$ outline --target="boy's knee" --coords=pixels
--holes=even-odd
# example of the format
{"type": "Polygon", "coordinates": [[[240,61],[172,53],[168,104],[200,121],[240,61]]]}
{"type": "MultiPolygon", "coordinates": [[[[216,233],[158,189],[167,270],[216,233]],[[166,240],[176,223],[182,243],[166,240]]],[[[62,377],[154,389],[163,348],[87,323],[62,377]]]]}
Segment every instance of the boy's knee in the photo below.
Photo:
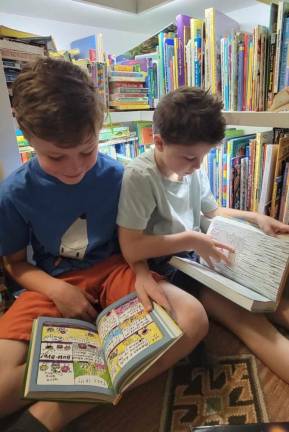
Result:
{"type": "Polygon", "coordinates": [[[192,339],[197,343],[201,340],[207,335],[209,327],[209,323],[207,314],[204,308],[200,302],[196,298],[192,297],[187,299],[182,308],[181,315],[179,320],[179,324],[182,329],[186,335],[192,339]]]}

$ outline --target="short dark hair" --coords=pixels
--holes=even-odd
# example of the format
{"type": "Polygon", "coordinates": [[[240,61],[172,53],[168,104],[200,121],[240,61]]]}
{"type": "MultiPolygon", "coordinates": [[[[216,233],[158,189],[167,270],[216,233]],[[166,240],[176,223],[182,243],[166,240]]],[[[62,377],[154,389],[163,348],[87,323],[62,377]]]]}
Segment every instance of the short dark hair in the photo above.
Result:
{"type": "Polygon", "coordinates": [[[41,58],[36,61],[27,65],[21,72],[13,84],[13,106],[18,123],[24,134],[28,139],[33,135],[44,140],[51,141],[60,147],[73,147],[79,145],[88,134],[97,134],[103,123],[104,113],[104,106],[100,97],[97,93],[94,84],[85,71],[78,66],[66,61],[49,58],[41,58]]]}
{"type": "Polygon", "coordinates": [[[188,145],[203,142],[214,145],[218,143],[224,138],[225,128],[225,120],[222,114],[223,102],[217,97],[212,95],[207,91],[197,88],[184,86],[173,91],[162,97],[154,113],[153,120],[153,129],[155,134],[160,134],[166,144],[179,144],[188,145]]]}

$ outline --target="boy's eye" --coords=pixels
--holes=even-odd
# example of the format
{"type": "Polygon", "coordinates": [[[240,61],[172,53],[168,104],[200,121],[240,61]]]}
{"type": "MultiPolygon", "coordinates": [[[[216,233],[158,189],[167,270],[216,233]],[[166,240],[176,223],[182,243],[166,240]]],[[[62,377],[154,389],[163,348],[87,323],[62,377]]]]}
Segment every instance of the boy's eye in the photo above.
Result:
{"type": "Polygon", "coordinates": [[[63,159],[63,157],[62,156],[58,157],[56,157],[48,156],[49,159],[55,161],[59,161],[63,159]]]}
{"type": "Polygon", "coordinates": [[[185,157],[185,160],[192,162],[192,161],[196,160],[196,157],[185,157]]]}
{"type": "Polygon", "coordinates": [[[94,147],[94,149],[87,153],[82,153],[81,155],[85,157],[85,156],[89,156],[94,153],[95,149],[94,147]]]}

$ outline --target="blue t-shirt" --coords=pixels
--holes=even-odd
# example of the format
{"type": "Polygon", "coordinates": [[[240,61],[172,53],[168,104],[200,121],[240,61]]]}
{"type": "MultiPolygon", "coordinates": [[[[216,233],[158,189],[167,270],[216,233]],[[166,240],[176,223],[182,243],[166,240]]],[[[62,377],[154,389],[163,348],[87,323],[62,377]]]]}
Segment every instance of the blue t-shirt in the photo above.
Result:
{"type": "Polygon", "coordinates": [[[56,178],[45,173],[39,164],[37,157],[32,158],[29,162],[19,168],[0,184],[0,256],[12,254],[31,244],[34,253],[33,257],[37,266],[52,276],[87,267],[112,255],[119,252],[116,231],[116,220],[118,203],[123,172],[121,164],[105,155],[99,154],[96,164],[77,185],[66,185],[56,178]]]}

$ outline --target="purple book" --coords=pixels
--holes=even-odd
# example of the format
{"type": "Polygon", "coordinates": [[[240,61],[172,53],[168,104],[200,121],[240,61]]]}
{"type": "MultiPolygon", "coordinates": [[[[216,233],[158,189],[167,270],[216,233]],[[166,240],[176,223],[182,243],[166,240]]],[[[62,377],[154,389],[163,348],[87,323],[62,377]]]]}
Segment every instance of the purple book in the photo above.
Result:
{"type": "Polygon", "coordinates": [[[190,27],[190,21],[191,17],[186,15],[177,15],[176,17],[176,21],[178,44],[178,85],[180,86],[185,85],[185,48],[184,39],[185,27],[190,27]]]}

